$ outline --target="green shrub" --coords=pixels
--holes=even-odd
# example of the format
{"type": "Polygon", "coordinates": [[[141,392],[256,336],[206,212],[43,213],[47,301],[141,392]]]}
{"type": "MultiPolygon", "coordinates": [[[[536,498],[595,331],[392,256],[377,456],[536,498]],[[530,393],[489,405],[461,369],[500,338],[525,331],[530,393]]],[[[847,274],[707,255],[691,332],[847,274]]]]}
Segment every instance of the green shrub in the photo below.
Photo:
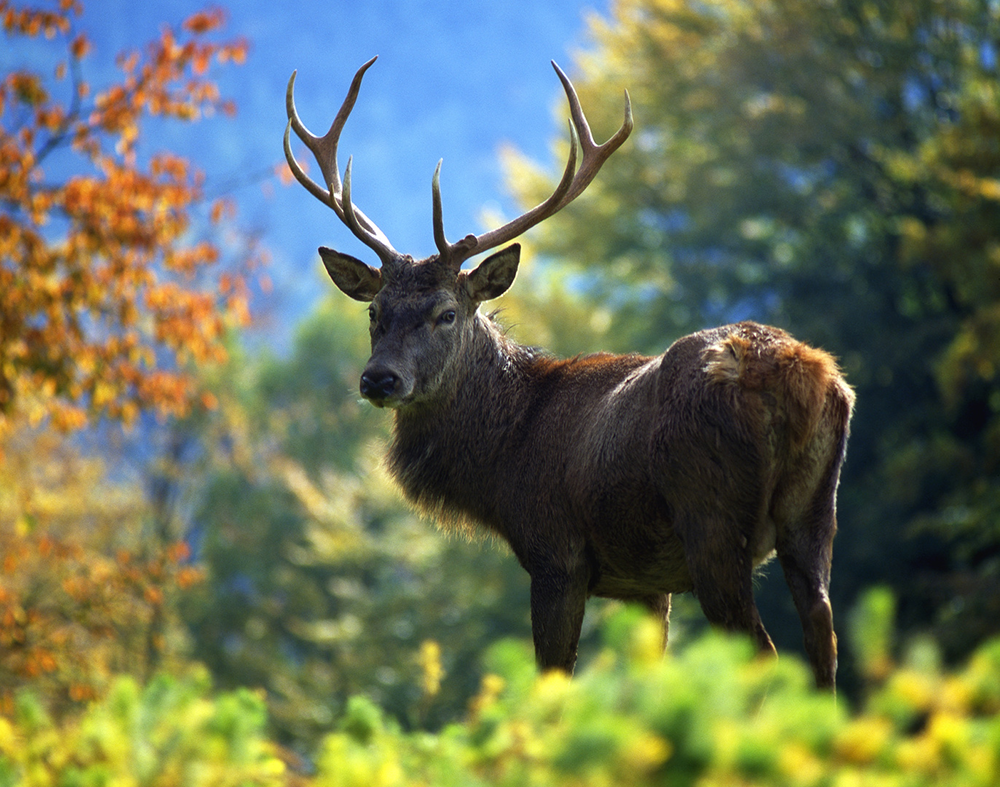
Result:
{"type": "Polygon", "coordinates": [[[711,634],[661,659],[655,625],[628,612],[610,622],[605,632],[616,642],[571,680],[557,672],[534,677],[530,649],[518,643],[501,643],[486,657],[490,673],[464,722],[437,733],[404,732],[369,703],[353,703],[339,731],[326,737],[314,782],[317,787],[383,787],[467,785],[609,787],[613,785],[783,785],[809,787],[828,785],[996,785],[1000,778],[1000,641],[983,646],[962,672],[943,673],[936,658],[921,657],[890,671],[883,684],[875,684],[863,710],[852,714],[846,703],[814,690],[808,669],[796,658],[761,659],[745,641],[711,634]]]}
{"type": "Polygon", "coordinates": [[[30,692],[19,695],[13,718],[0,717],[0,786],[39,787],[169,786],[246,787],[284,784],[285,767],[263,735],[267,717],[263,699],[247,689],[213,696],[209,680],[202,673],[180,678],[161,675],[142,688],[130,677],[119,678],[103,701],[91,705],[80,717],[57,726],[30,692]]]}
{"type": "Polygon", "coordinates": [[[889,634],[876,653],[884,678],[869,674],[870,693],[859,710],[813,689],[810,671],[795,657],[760,658],[745,640],[710,634],[660,656],[657,625],[634,610],[624,610],[603,628],[608,647],[572,679],[559,672],[536,675],[530,645],[516,641],[499,642],[484,656],[487,674],[463,721],[434,732],[403,729],[394,717],[368,698],[354,696],[304,772],[290,773],[265,737],[265,704],[259,695],[246,690],[214,694],[204,676],[159,677],[144,688],[127,678],[119,680],[106,698],[90,706],[79,718],[56,725],[33,695],[21,693],[10,717],[0,716],[0,786],[203,785],[326,787],[596,787],[661,785],[711,787],[839,787],[843,785],[989,787],[1000,783],[1000,640],[984,644],[961,670],[944,670],[930,642],[918,641],[896,665],[889,634]]]}

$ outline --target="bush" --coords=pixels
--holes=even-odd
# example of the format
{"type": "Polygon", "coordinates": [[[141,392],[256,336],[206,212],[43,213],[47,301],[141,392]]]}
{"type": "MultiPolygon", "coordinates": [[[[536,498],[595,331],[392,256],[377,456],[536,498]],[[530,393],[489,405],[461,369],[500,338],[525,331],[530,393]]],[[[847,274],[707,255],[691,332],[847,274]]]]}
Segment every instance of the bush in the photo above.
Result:
{"type": "Polygon", "coordinates": [[[246,689],[213,696],[209,680],[201,673],[182,678],[159,676],[142,689],[131,677],[120,678],[101,702],[93,704],[79,718],[56,725],[38,700],[28,692],[20,693],[12,719],[0,717],[0,785],[31,787],[102,787],[106,785],[201,785],[211,787],[284,785],[284,763],[276,757],[274,748],[264,737],[266,714],[263,698],[246,689]]]}
{"type": "Polygon", "coordinates": [[[852,715],[845,702],[815,691],[807,668],[795,658],[763,659],[755,656],[748,642],[711,634],[664,658],[659,657],[659,632],[653,624],[628,612],[606,628],[618,640],[572,681],[558,671],[535,677],[530,649],[512,642],[495,647],[486,658],[490,671],[466,721],[435,734],[403,731],[364,699],[352,702],[338,732],[326,738],[315,779],[317,787],[360,787],[504,785],[567,785],[593,787],[616,785],[793,785],[805,787],[847,784],[908,785],[995,785],[1000,777],[1000,640],[982,647],[963,671],[948,675],[939,669],[937,659],[917,654],[874,689],[863,710],[852,715]]]}
{"type": "Polygon", "coordinates": [[[392,716],[366,697],[354,697],[305,774],[288,771],[265,736],[265,706],[260,696],[246,690],[214,694],[203,676],[161,677],[144,688],[125,678],[74,722],[56,726],[32,695],[21,694],[12,718],[0,718],[0,785],[295,785],[299,787],[474,787],[478,785],[604,787],[622,785],[817,787],[847,785],[986,787],[1000,783],[1000,640],[983,645],[960,671],[943,670],[934,646],[926,641],[914,643],[901,666],[892,666],[881,679],[870,678],[870,695],[859,710],[813,689],[809,670],[795,657],[759,658],[746,641],[711,634],[660,657],[658,627],[636,610],[625,610],[604,627],[608,648],[572,679],[558,672],[536,675],[529,645],[515,641],[500,642],[485,655],[487,674],[463,721],[434,732],[404,730],[392,716]]]}

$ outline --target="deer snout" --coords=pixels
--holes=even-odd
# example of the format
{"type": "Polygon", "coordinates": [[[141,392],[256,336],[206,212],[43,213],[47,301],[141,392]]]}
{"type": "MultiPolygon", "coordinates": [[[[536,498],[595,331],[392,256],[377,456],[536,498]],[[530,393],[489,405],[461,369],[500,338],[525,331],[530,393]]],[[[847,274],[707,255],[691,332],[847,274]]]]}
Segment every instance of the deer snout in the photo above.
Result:
{"type": "Polygon", "coordinates": [[[360,394],[377,406],[382,406],[385,400],[392,398],[398,394],[401,387],[401,380],[394,372],[383,370],[364,371],[360,380],[360,394]]]}

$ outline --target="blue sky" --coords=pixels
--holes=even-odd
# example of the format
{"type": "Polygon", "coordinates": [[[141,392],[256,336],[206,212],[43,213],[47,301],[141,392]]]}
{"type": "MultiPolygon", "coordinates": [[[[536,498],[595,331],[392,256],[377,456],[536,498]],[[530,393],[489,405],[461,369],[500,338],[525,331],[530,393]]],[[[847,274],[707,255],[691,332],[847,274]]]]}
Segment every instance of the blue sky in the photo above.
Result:
{"type": "MultiPolygon", "coordinates": [[[[507,142],[555,169],[562,167],[550,157],[553,139],[565,132],[565,102],[549,61],[554,59],[572,75],[573,53],[588,45],[586,18],[591,14],[607,15],[608,0],[545,0],[398,2],[391,0],[337,0],[282,3],[267,0],[222,3],[229,10],[228,34],[246,36],[253,46],[246,65],[217,72],[224,92],[238,103],[236,120],[213,120],[164,128],[155,144],[175,150],[195,160],[208,177],[208,190],[281,161],[281,139],[285,125],[284,90],[291,71],[297,68],[296,101],[300,115],[311,130],[325,133],[357,68],[375,54],[380,58],[366,76],[359,100],[341,139],[341,166],[353,154],[355,202],[384,230],[396,248],[419,257],[432,253],[430,182],[437,160],[443,158],[442,182],[446,227],[451,238],[483,229],[479,219],[485,206],[514,212],[505,194],[497,152],[507,142]]],[[[258,183],[235,191],[243,221],[260,233],[273,258],[269,273],[274,281],[279,318],[275,335],[283,335],[329,284],[320,278],[316,247],[326,244],[374,263],[373,255],[299,185],[266,189],[258,183]]],[[[93,0],[86,5],[83,23],[98,48],[89,62],[111,63],[117,52],[155,38],[164,22],[175,23],[206,4],[187,0],[93,0]]]]}

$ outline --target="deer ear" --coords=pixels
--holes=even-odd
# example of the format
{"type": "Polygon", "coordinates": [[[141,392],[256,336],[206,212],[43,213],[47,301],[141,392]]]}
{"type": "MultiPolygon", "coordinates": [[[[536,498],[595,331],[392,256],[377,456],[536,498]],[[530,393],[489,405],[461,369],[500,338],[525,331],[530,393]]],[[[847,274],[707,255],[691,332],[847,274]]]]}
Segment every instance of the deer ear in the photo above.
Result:
{"type": "Polygon", "coordinates": [[[337,287],[347,295],[356,300],[368,302],[372,301],[382,287],[381,270],[372,267],[355,258],[328,248],[320,247],[319,252],[326,270],[337,287]]]}
{"type": "Polygon", "coordinates": [[[521,245],[516,243],[486,258],[479,266],[467,274],[467,284],[470,294],[475,301],[480,302],[495,298],[504,293],[512,284],[518,268],[521,245]]]}

